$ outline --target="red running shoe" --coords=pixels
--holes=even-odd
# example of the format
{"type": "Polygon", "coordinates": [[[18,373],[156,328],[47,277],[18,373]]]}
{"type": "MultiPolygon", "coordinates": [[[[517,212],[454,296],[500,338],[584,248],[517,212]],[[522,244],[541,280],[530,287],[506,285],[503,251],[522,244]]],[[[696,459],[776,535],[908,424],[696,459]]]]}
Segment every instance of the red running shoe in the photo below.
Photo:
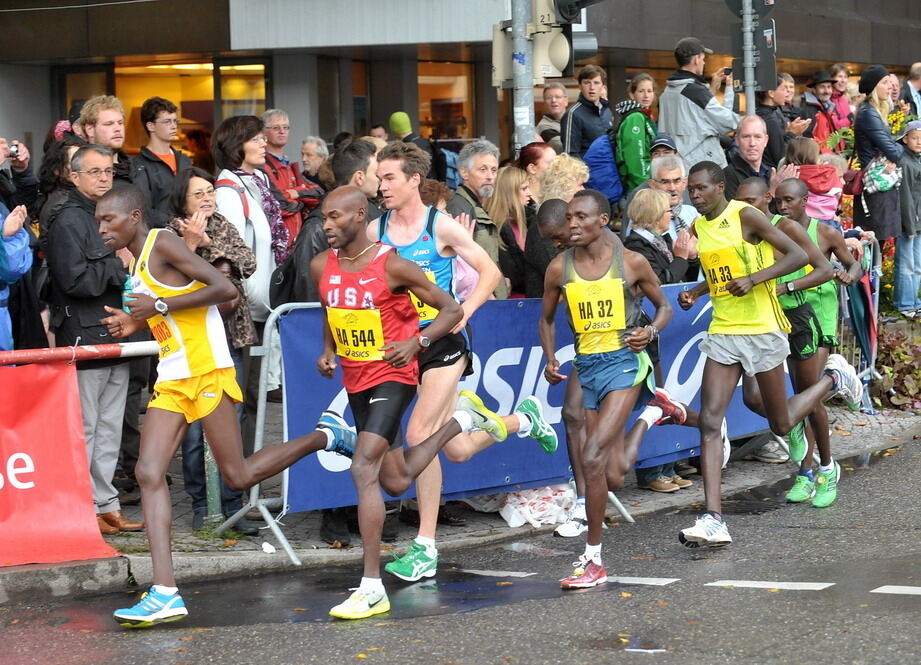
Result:
{"type": "Polygon", "coordinates": [[[648,402],[648,406],[653,406],[661,408],[663,413],[662,417],[653,424],[657,425],[668,424],[680,425],[685,422],[687,415],[685,406],[676,400],[663,388],[656,388],[656,392],[652,399],[648,402]]]}
{"type": "Polygon", "coordinates": [[[605,569],[602,564],[596,563],[590,559],[586,559],[584,555],[577,561],[573,563],[574,571],[569,577],[560,580],[561,589],[571,589],[590,588],[607,582],[607,577],[605,569]]]}

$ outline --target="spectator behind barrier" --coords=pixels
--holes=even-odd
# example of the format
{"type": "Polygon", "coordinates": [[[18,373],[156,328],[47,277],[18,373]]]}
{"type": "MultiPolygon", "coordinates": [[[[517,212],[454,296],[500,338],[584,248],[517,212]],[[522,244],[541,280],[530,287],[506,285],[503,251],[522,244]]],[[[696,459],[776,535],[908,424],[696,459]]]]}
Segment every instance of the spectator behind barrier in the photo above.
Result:
{"type": "Polygon", "coordinates": [[[541,176],[539,182],[540,199],[539,203],[552,199],[560,199],[568,203],[577,191],[584,189],[585,182],[589,179],[589,169],[582,160],[565,153],[556,156],[541,176]]]}
{"type": "Polygon", "coordinates": [[[500,236],[499,265],[509,289],[509,297],[523,297],[525,292],[525,268],[523,252],[525,246],[528,227],[530,222],[527,212],[531,203],[531,195],[527,173],[516,166],[506,166],[499,170],[494,194],[486,203],[486,210],[498,227],[500,236]]]}
{"type": "Polygon", "coordinates": [[[741,182],[750,177],[760,177],[770,184],[772,168],[764,162],[763,157],[768,141],[766,122],[758,115],[745,115],[740,121],[735,133],[735,144],[730,153],[729,163],[724,169],[726,193],[728,199],[734,198],[736,189],[741,182]]]}
{"type": "Polygon", "coordinates": [[[536,129],[540,136],[542,141],[548,143],[558,154],[563,151],[562,141],[560,135],[560,122],[569,104],[567,89],[561,82],[551,82],[544,87],[542,97],[543,97],[544,113],[537,124],[536,129]]]}
{"type": "Polygon", "coordinates": [[[303,169],[302,174],[306,182],[321,187],[325,193],[326,189],[318,177],[319,169],[329,157],[329,151],[326,143],[322,138],[315,136],[309,136],[302,140],[301,153],[301,164],[303,169]]]}
{"type": "Polygon", "coordinates": [[[562,151],[581,159],[596,138],[604,134],[611,125],[612,116],[608,101],[604,96],[607,84],[607,76],[605,70],[595,65],[585,65],[578,74],[580,93],[576,103],[567,108],[560,121],[560,133],[562,141],[562,151]]]}
{"type": "Polygon", "coordinates": [[[522,147],[519,153],[519,157],[515,165],[527,173],[531,195],[534,201],[540,200],[540,177],[549,166],[557,153],[550,143],[540,142],[532,142],[522,147]]]}
{"type": "Polygon", "coordinates": [[[122,150],[125,138],[125,114],[122,102],[116,97],[109,95],[100,95],[87,100],[82,108],[78,123],[82,128],[89,143],[103,146],[111,150],[114,157],[115,180],[130,183],[132,175],[131,170],[131,161],[128,155],[122,150]]]}
{"type": "Polygon", "coordinates": [[[771,90],[760,91],[756,93],[757,106],[756,111],[757,115],[763,119],[767,128],[768,143],[763,156],[764,163],[771,167],[777,167],[784,155],[788,141],[794,137],[802,135],[812,122],[808,119],[800,118],[788,122],[782,110],[784,104],[791,94],[791,90],[783,73],[778,73],[776,87],[771,90]]]}

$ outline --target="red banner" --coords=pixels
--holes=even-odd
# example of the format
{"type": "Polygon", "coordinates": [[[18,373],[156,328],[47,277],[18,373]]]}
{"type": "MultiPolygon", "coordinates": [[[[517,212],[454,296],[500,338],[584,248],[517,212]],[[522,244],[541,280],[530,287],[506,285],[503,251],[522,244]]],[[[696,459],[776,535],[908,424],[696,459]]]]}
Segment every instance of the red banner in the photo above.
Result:
{"type": "Polygon", "coordinates": [[[119,556],[103,539],[97,525],[88,468],[75,366],[64,362],[0,368],[0,566],[36,563],[48,563],[119,556]]]}

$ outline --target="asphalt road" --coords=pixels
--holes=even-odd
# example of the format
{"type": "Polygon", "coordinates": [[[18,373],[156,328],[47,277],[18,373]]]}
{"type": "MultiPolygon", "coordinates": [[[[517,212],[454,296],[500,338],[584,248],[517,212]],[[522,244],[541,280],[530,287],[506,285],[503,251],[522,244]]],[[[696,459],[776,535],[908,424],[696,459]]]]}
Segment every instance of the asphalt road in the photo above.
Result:
{"type": "Polygon", "coordinates": [[[860,663],[917,663],[921,623],[921,519],[916,508],[921,449],[917,441],[911,447],[875,458],[869,469],[856,469],[853,459],[846,464],[837,504],[827,509],[782,504],[784,484],[743,493],[726,502],[725,514],[735,543],[722,550],[688,550],[678,544],[677,532],[694,521],[693,509],[658,513],[638,520],[634,525],[612,525],[604,534],[604,560],[609,576],[626,578],[586,592],[561,592],[555,580],[567,574],[584,541],[523,535],[519,541],[448,554],[436,579],[410,585],[386,578],[392,606],[391,613],[354,623],[331,620],[326,613],[360,579],[357,567],[340,567],[185,586],[182,591],[192,614],[185,621],[148,630],[124,631],[110,620],[110,610],[134,602],[129,594],[0,608],[0,665],[35,663],[62,665],[244,663],[275,664],[364,662],[413,664],[562,663],[860,663]]]}

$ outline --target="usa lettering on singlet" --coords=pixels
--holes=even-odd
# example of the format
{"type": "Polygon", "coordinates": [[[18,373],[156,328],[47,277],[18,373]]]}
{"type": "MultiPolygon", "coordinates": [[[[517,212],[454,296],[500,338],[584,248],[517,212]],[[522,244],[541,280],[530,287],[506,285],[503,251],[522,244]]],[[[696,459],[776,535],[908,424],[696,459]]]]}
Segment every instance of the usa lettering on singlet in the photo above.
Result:
{"type": "Polygon", "coordinates": [[[570,323],[574,332],[576,351],[582,355],[615,351],[624,348],[623,339],[629,324],[634,323],[638,315],[639,303],[625,283],[623,260],[623,246],[617,243],[613,246],[611,262],[605,274],[596,279],[586,279],[579,275],[573,255],[574,248],[566,249],[563,260],[563,276],[561,285],[565,294],[570,323]]]}
{"type": "MultiPolygon", "coordinates": [[[[388,222],[392,211],[388,211],[380,218],[379,235],[382,242],[393,246],[401,257],[414,262],[422,269],[428,279],[447,292],[457,301],[454,285],[455,272],[454,267],[455,257],[447,257],[439,255],[435,235],[435,223],[439,212],[433,207],[429,205],[426,223],[419,235],[413,242],[407,245],[397,245],[391,238],[388,231],[388,222]]],[[[420,327],[425,327],[437,317],[438,310],[425,304],[410,292],[412,303],[418,313],[420,327]]]]}
{"type": "Polygon", "coordinates": [[[395,248],[381,244],[373,260],[361,272],[347,272],[342,270],[337,250],[330,249],[319,287],[321,300],[325,306],[327,321],[343,370],[343,382],[348,392],[358,392],[387,381],[393,381],[415,385],[418,381],[418,363],[414,360],[404,368],[395,368],[385,361],[383,347],[391,342],[407,340],[417,334],[419,322],[417,314],[407,294],[391,292],[387,282],[386,262],[388,255],[395,248]]]}
{"type": "MultiPolygon", "coordinates": [[[[158,381],[176,380],[200,376],[215,370],[234,366],[227,343],[224,325],[217,307],[212,306],[170,311],[163,315],[157,314],[147,320],[151,332],[159,346],[158,381]]],[[[148,233],[144,246],[135,266],[131,281],[133,292],[146,294],[153,298],[165,298],[192,293],[205,287],[204,283],[194,280],[183,286],[171,286],[162,283],[151,274],[149,267],[149,257],[160,233],[171,233],[163,229],[152,229],[148,233]]]]}
{"type": "Polygon", "coordinates": [[[746,208],[757,210],[745,202],[731,200],[720,216],[711,220],[702,215],[696,219],[694,228],[698,238],[698,248],[701,264],[709,289],[713,307],[713,312],[709,332],[723,334],[759,334],[781,330],[789,331],[789,325],[776,296],[774,280],[768,280],[754,286],[748,293],[741,297],[733,296],[728,289],[728,283],[735,279],[750,275],[774,264],[773,246],[762,240],[756,246],[746,241],[743,234],[740,213],[746,208]]]}

